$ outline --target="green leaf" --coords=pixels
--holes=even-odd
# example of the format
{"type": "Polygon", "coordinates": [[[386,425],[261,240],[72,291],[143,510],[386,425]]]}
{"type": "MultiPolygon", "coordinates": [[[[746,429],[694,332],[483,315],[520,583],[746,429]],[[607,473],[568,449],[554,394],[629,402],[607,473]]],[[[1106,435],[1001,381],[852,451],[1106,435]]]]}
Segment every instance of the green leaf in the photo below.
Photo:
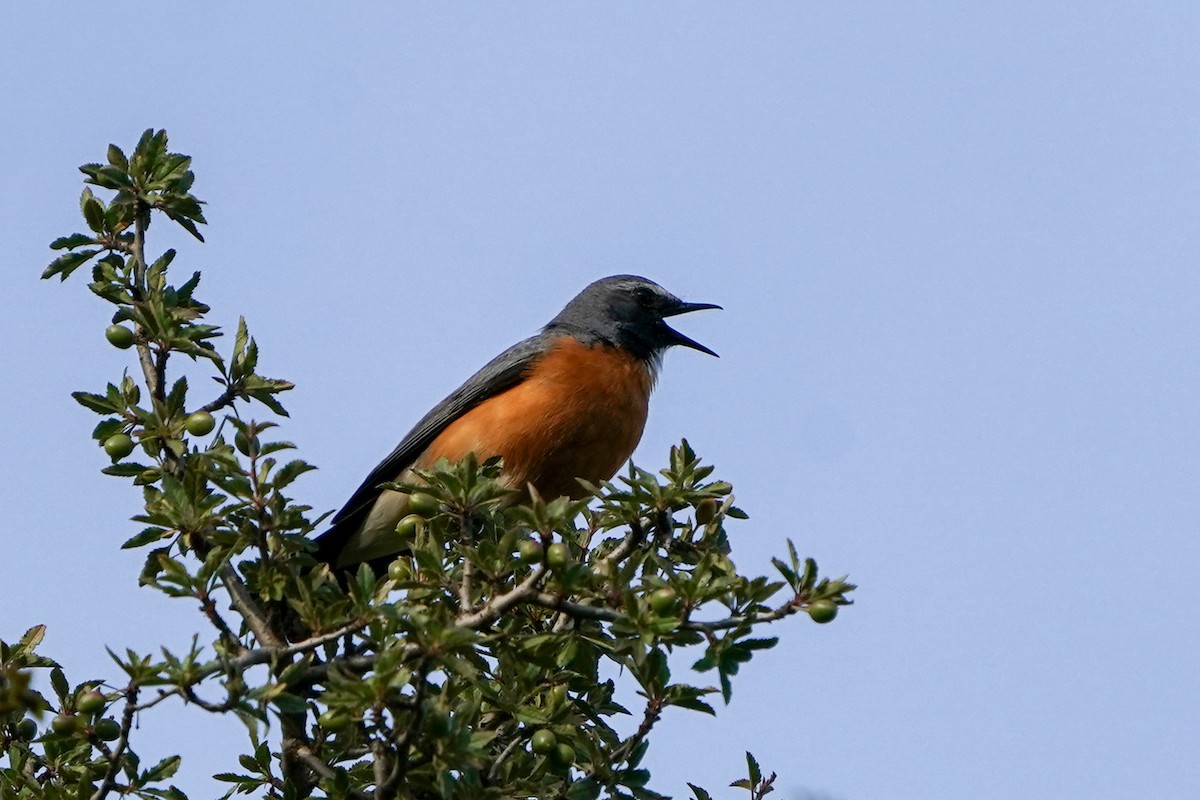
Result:
{"type": "Polygon", "coordinates": [[[77,233],[56,239],[50,244],[50,248],[54,250],[67,249],[73,249],[85,245],[94,244],[98,244],[97,240],[93,237],[80,233],[77,233]]]}
{"type": "Polygon", "coordinates": [[[761,771],[758,762],[748,750],[745,754],[747,762],[749,778],[753,786],[757,786],[761,781],[761,771]]]}
{"type": "Polygon", "coordinates": [[[170,211],[165,211],[168,217],[176,222],[200,242],[206,241],[203,236],[198,230],[196,226],[191,220],[173,213],[170,211]]]}
{"type": "Polygon", "coordinates": [[[62,280],[66,279],[72,272],[98,254],[101,250],[93,249],[66,253],[54,260],[42,273],[42,279],[48,279],[56,275],[60,275],[62,280]]]}
{"type": "Polygon", "coordinates": [[[569,800],[596,800],[600,795],[602,787],[594,778],[586,778],[573,782],[564,796],[569,800]]]}
{"type": "Polygon", "coordinates": [[[50,679],[52,688],[60,703],[65,704],[70,693],[70,687],[61,668],[55,667],[50,674],[50,679]]]}
{"type": "Polygon", "coordinates": [[[111,465],[101,470],[103,474],[116,477],[138,477],[148,470],[154,469],[147,465],[131,462],[123,462],[111,465]]]}
{"type": "MultiPolygon", "coordinates": [[[[248,392],[249,396],[266,406],[273,412],[280,416],[286,417],[290,416],[282,404],[272,396],[271,391],[282,391],[286,389],[280,389],[276,390],[265,390],[248,392]]],[[[289,385],[287,389],[292,388],[289,385]]]]}
{"type": "Polygon", "coordinates": [[[71,396],[82,406],[98,413],[103,414],[120,413],[121,409],[118,405],[113,403],[110,398],[101,395],[84,392],[73,392],[71,396]]]}
{"type": "Polygon", "coordinates": [[[41,642],[44,638],[46,630],[46,625],[42,624],[33,626],[24,633],[19,641],[17,646],[19,650],[27,654],[31,654],[41,642]]]}
{"type": "Polygon", "coordinates": [[[110,165],[93,164],[82,165],[79,170],[89,177],[86,182],[103,188],[115,190],[129,189],[133,185],[126,171],[110,165]]]}
{"type": "Polygon", "coordinates": [[[105,210],[103,204],[98,200],[94,196],[90,189],[84,188],[81,198],[81,210],[88,226],[92,230],[97,233],[103,232],[105,210]]]}
{"type": "Polygon", "coordinates": [[[107,157],[110,165],[122,170],[128,170],[128,161],[124,153],[117,145],[110,143],[107,149],[107,157]]]}
{"type": "Polygon", "coordinates": [[[121,549],[134,549],[163,539],[171,534],[168,530],[160,527],[152,526],[144,529],[139,533],[129,539],[121,545],[121,549]]]}
{"type": "Polygon", "coordinates": [[[305,699],[297,695],[285,692],[276,695],[271,701],[282,713],[302,713],[306,711],[308,707],[305,699]]]}
{"type": "Polygon", "coordinates": [[[163,780],[172,777],[177,771],[181,762],[181,758],[176,755],[165,758],[153,767],[143,773],[140,777],[140,782],[144,784],[159,780],[163,780]]]}

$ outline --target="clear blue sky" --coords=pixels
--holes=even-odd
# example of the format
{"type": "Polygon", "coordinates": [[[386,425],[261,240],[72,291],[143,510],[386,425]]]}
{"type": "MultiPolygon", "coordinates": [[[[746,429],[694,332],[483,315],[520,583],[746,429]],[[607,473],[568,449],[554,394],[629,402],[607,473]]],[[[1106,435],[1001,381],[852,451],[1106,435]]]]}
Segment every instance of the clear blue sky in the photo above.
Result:
{"type": "MultiPolygon", "coordinates": [[[[777,626],[784,643],[746,668],[718,719],[668,714],[648,758],[659,790],[686,796],[685,779],[716,789],[740,775],[746,748],[779,773],[782,796],[870,800],[1194,798],[1200,796],[1200,359],[1200,7],[1193,3],[356,4],[352,12],[307,4],[13,4],[0,28],[0,144],[5,155],[3,364],[4,520],[0,530],[0,636],[10,640],[36,621],[50,624],[47,648],[78,678],[114,675],[102,647],[185,646],[202,621],[190,606],[135,587],[141,555],[115,550],[132,531],[140,497],[123,482],[99,475],[105,460],[87,437],[95,421],[67,393],[102,386],[127,364],[102,338],[109,311],[77,282],[64,288],[38,281],[52,238],[77,228],[78,164],[100,159],[109,140],[129,145],[146,126],[167,127],[175,148],[193,155],[210,224],[203,247],[154,227],[153,245],[181,244],[180,269],[204,269],[203,295],[224,325],[245,314],[264,351],[262,371],[296,381],[285,432],[320,469],[298,485],[314,507],[333,508],[424,411],[501,348],[533,332],[590,279],[617,272],[645,273],[686,298],[722,303],[727,311],[688,318],[681,327],[722,354],[719,361],[689,351],[669,353],[637,461],[654,468],[683,435],[730,480],[753,519],[733,529],[740,566],[763,571],[789,535],[827,570],[859,581],[858,603],[829,627],[796,619],[777,626]]],[[[181,785],[205,798],[240,743],[240,726],[175,706],[144,718],[145,757],[187,750],[181,785]]]]}

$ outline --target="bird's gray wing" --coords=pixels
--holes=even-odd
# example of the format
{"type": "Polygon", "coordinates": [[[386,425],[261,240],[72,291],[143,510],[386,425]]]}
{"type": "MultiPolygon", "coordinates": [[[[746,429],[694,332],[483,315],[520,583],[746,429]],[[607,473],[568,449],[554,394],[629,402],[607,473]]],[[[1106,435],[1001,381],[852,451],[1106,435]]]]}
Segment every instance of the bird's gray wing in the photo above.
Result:
{"type": "Polygon", "coordinates": [[[542,333],[510,347],[491,361],[426,414],[387,457],[376,466],[342,508],[331,520],[331,527],[317,538],[319,560],[332,561],[348,539],[358,529],[381,493],[379,484],[396,480],[449,425],[472,408],[519,383],[525,373],[545,352],[555,336],[542,333]]]}

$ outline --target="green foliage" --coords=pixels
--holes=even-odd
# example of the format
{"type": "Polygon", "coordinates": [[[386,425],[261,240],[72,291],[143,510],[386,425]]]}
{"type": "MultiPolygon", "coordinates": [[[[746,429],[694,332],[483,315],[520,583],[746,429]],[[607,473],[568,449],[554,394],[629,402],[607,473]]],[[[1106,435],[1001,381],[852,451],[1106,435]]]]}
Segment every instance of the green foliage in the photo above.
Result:
{"type": "MultiPolygon", "coordinates": [[[[112,323],[129,326],[140,379],[125,375],[98,392],[75,392],[74,399],[102,417],[92,434],[112,462],[102,470],[140,487],[144,509],[133,518],[144,527],[122,546],[146,551],[140,584],[197,604],[213,634],[182,652],[112,654],[123,678],[69,685],[56,663],[34,653],[43,631],[34,627],[15,645],[0,644],[0,793],[31,797],[184,797],[169,781],[180,757],[143,769],[130,740],[135,717],[176,698],[211,713],[234,714],[244,721],[249,739],[237,768],[216,776],[230,791],[274,797],[658,798],[643,762],[654,726],[669,706],[713,715],[712,695],[728,703],[740,667],[779,640],[757,635],[761,626],[816,608],[829,619],[853,585],[820,577],[813,559],[801,560],[789,540],[787,560],[774,559],[775,576],[744,576],[732,560],[727,524],[744,518],[728,484],[714,479],[686,441],[671,449],[668,466],[656,474],[633,466],[615,482],[591,487],[585,500],[518,495],[503,485],[499,460],[437,463],[414,484],[391,487],[412,494],[412,513],[397,527],[407,549],[381,576],[365,566],[345,577],[314,561],[309,536],[322,521],[290,496],[294,482],[312,466],[284,456],[294,445],[273,439],[276,423],[243,416],[253,402],[285,417],[278,396],[292,384],[258,374],[258,347],[242,319],[226,355],[213,344],[222,331],[203,322],[209,307],[196,298],[199,272],[177,286],[168,282],[175,252],[147,259],[144,234],[159,213],[200,238],[201,202],[193,196],[189,157],[169,152],[165,132],[146,131],[130,156],[110,145],[107,164],[84,165],[88,184],[113,193],[106,201],[85,188],[80,208],[89,232],[60,238],[51,247],[66,251],[43,274],[65,280],[82,264],[93,261],[92,292],[116,306],[112,323]],[[186,379],[169,380],[169,362],[175,353],[208,362],[222,391],[203,403],[192,401],[186,379]],[[692,673],[674,676],[667,657],[683,647],[698,652],[692,673]],[[30,675],[48,669],[53,698],[31,690],[30,675]],[[718,686],[695,682],[708,673],[718,686]]],[[[772,787],[748,755],[749,777],[732,784],[761,799],[772,787]]]]}

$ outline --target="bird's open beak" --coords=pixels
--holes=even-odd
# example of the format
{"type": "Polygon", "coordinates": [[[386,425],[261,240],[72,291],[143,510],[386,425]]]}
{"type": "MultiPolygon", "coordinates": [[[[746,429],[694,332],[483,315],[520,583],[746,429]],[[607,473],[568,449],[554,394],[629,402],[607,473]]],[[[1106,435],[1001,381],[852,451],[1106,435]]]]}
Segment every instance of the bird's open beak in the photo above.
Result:
{"type": "MultiPolygon", "coordinates": [[[[722,309],[720,305],[705,303],[691,303],[679,301],[681,302],[662,312],[661,316],[665,318],[695,311],[710,309],[722,309]]],[[[719,358],[717,353],[663,323],[672,338],[672,343],[690,348],[719,358]]]]}

